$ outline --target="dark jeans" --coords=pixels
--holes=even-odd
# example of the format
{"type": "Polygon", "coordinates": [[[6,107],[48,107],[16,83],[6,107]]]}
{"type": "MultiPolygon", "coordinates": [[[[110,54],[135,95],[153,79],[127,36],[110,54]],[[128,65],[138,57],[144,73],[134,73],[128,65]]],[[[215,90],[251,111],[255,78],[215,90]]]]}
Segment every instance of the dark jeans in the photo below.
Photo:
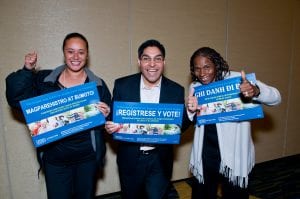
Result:
{"type": "Polygon", "coordinates": [[[156,152],[151,152],[148,154],[142,154],[142,151],[138,158],[136,169],[134,172],[130,171],[119,170],[120,178],[121,185],[122,199],[139,199],[143,198],[152,199],[163,199],[167,197],[168,190],[170,185],[170,181],[166,175],[158,155],[156,152]]]}
{"type": "Polygon", "coordinates": [[[97,169],[95,160],[91,160],[93,161],[89,161],[76,164],[68,165],[55,165],[45,162],[44,161],[44,166],[46,183],[48,199],[91,199],[95,197],[95,189],[96,175],[97,169]]]}

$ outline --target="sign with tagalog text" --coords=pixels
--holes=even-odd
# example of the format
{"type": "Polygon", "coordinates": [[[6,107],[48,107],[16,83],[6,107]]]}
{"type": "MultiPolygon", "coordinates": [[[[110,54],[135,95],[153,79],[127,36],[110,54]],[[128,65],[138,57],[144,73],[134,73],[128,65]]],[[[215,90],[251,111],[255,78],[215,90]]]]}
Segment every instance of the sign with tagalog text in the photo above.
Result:
{"type": "Polygon", "coordinates": [[[33,143],[35,147],[39,147],[66,137],[105,123],[105,117],[99,110],[97,106],[100,100],[96,84],[94,81],[77,86],[53,92],[39,96],[24,100],[20,102],[23,113],[32,138],[33,143]]]}

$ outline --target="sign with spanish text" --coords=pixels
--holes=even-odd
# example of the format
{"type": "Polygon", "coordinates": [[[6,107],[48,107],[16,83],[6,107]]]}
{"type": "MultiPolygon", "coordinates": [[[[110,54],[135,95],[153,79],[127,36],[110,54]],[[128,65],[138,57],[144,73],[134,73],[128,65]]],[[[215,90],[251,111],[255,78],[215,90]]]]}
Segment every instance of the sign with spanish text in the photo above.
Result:
{"type": "Polygon", "coordinates": [[[32,138],[33,143],[36,148],[44,145],[61,139],[65,137],[100,125],[105,123],[105,116],[97,109],[100,100],[96,84],[95,82],[91,82],[85,84],[53,92],[32,98],[24,100],[20,102],[23,113],[32,138]]]}
{"type": "Polygon", "coordinates": [[[113,134],[114,139],[122,141],[143,143],[162,144],[178,144],[180,140],[181,128],[183,113],[183,104],[142,103],[128,102],[121,102],[115,101],[113,107],[113,121],[119,124],[119,130],[113,134]]]}
{"type": "MultiPolygon", "coordinates": [[[[194,96],[196,96],[198,100],[197,123],[199,125],[217,123],[226,122],[241,121],[262,118],[264,117],[262,106],[260,103],[256,103],[253,101],[248,101],[241,96],[240,90],[239,86],[240,86],[242,80],[240,76],[214,82],[207,85],[202,85],[195,87],[195,91],[194,96]]],[[[256,82],[256,78],[254,72],[246,75],[247,80],[254,85],[256,82]]]]}

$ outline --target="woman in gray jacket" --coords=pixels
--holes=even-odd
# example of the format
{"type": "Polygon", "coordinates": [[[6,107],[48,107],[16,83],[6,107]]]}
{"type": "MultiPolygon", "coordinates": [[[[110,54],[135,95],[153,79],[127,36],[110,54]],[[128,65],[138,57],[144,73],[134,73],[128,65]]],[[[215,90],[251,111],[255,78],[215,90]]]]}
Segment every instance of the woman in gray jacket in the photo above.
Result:
{"type": "MultiPolygon", "coordinates": [[[[96,172],[103,162],[106,149],[103,134],[104,129],[102,125],[91,129],[85,130],[49,144],[37,148],[39,161],[45,174],[48,199],[68,199],[72,198],[81,199],[94,199],[96,179],[96,172]]],[[[25,57],[25,63],[23,68],[10,74],[6,79],[6,95],[8,103],[11,107],[20,109],[19,101],[67,88],[90,82],[96,82],[98,93],[101,101],[98,107],[106,118],[110,112],[111,95],[104,81],[87,68],[88,50],[88,43],[85,37],[78,33],[70,33],[65,38],[63,44],[63,49],[65,64],[52,70],[42,70],[36,71],[35,68],[37,60],[37,53],[28,53],[25,57]]]]}

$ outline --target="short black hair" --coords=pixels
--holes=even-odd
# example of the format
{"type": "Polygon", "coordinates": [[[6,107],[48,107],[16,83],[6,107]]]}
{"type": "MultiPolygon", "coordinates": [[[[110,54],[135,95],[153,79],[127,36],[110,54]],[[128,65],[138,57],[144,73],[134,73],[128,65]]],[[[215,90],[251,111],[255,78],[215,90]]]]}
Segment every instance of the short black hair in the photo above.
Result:
{"type": "Polygon", "coordinates": [[[154,39],[149,39],[151,40],[148,40],[144,42],[139,46],[138,51],[138,58],[140,59],[143,53],[145,48],[150,47],[157,47],[161,52],[164,59],[165,57],[165,49],[163,45],[158,41],[154,39]]]}
{"type": "Polygon", "coordinates": [[[86,44],[87,52],[89,49],[89,45],[87,40],[86,37],[79,33],[76,32],[70,33],[65,36],[63,43],[62,49],[63,51],[66,44],[66,41],[72,38],[79,38],[83,40],[86,44]]]}

